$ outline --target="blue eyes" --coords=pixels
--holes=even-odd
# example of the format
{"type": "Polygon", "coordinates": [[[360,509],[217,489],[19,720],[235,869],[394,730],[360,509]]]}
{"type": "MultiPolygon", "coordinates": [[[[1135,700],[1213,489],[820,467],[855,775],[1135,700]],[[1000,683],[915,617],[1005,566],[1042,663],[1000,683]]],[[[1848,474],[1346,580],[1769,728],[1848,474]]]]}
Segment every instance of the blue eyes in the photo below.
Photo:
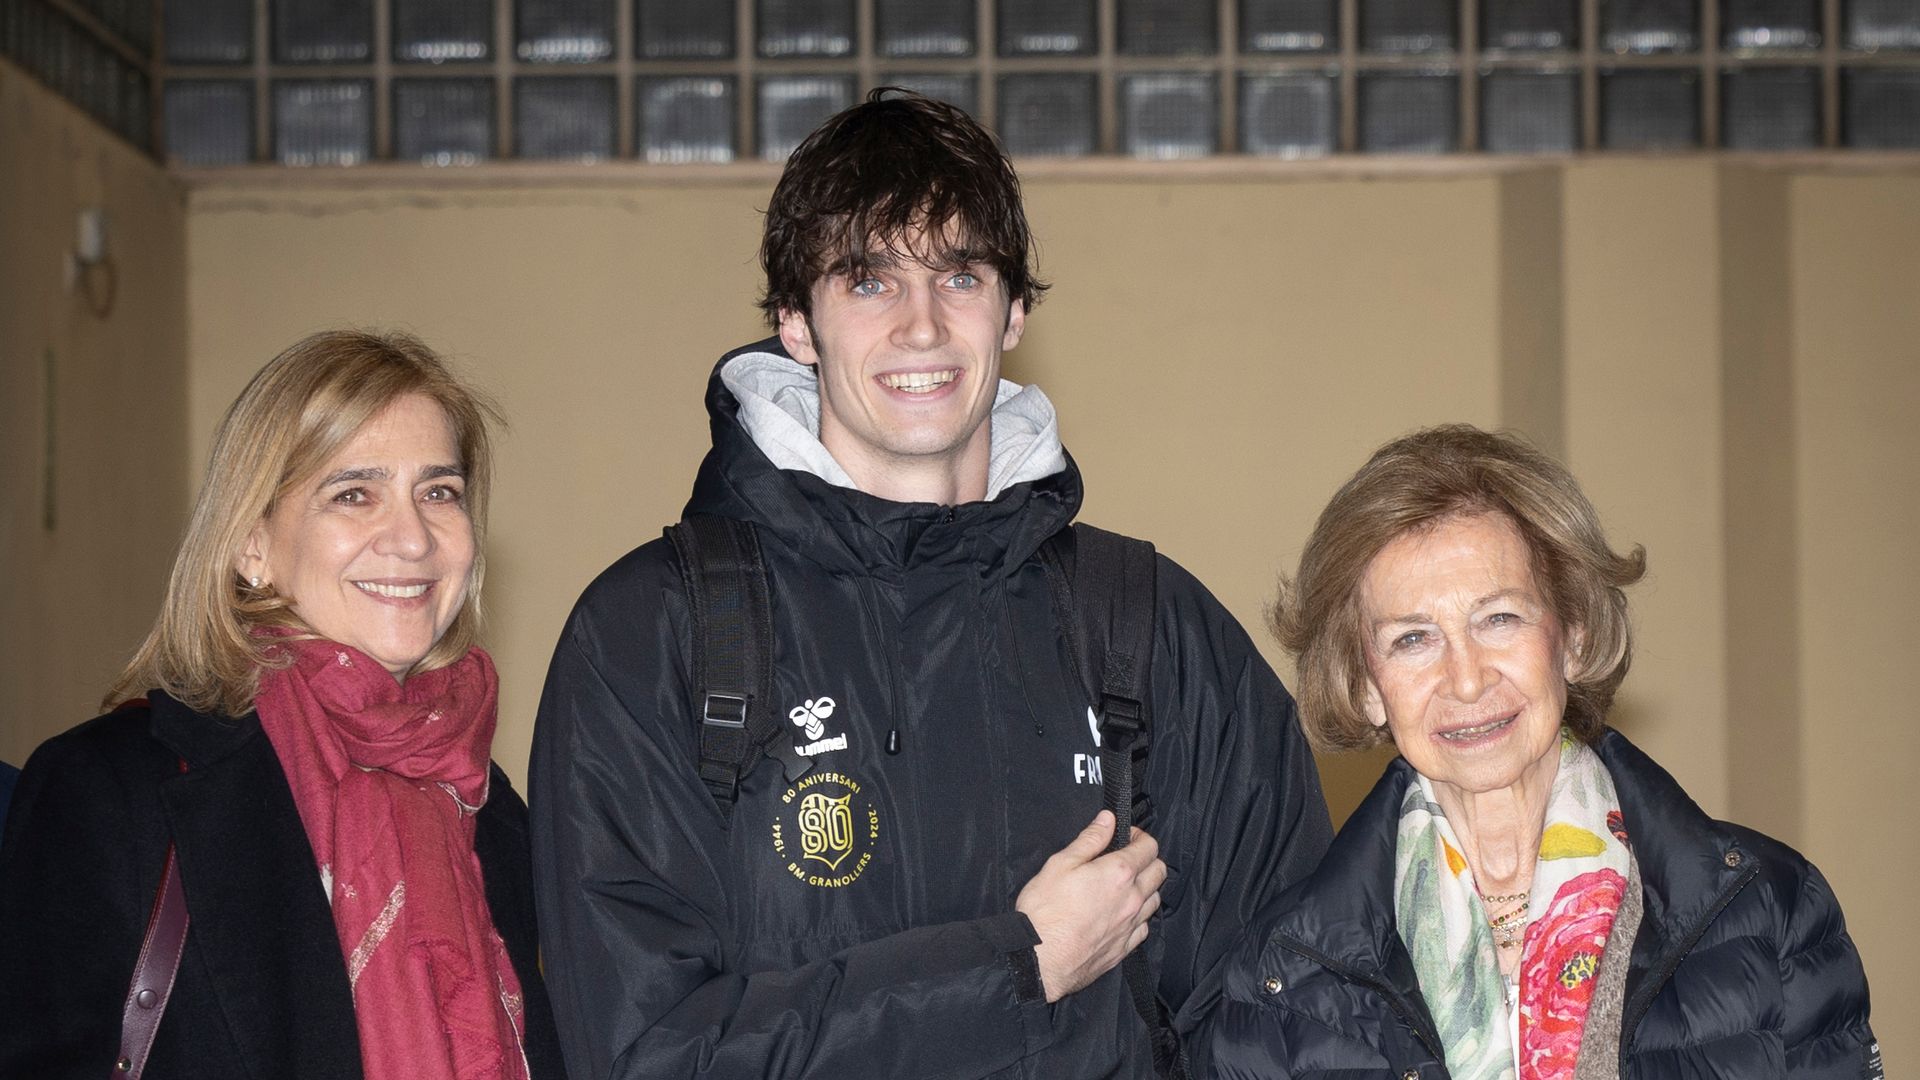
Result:
{"type": "MultiPolygon", "coordinates": [[[[947,277],[943,283],[948,287],[962,292],[973,291],[982,285],[980,276],[970,271],[959,271],[947,277]]],[[[859,297],[876,297],[885,293],[888,287],[886,283],[877,278],[867,277],[852,283],[849,291],[859,297]]]]}

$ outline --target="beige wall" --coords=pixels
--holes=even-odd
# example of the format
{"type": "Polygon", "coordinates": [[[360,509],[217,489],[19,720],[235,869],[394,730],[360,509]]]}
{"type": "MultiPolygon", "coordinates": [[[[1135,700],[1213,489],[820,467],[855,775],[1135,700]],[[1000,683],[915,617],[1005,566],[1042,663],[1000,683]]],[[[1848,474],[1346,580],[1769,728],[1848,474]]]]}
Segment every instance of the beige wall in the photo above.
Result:
{"type": "MultiPolygon", "coordinates": [[[[1920,600],[1915,538],[1920,536],[1920,208],[1920,187],[1905,178],[1806,176],[1794,179],[1789,189],[1793,426],[1796,430],[1796,590],[1800,647],[1797,709],[1804,720],[1800,751],[1804,818],[1795,842],[1814,855],[1847,905],[1851,927],[1866,953],[1892,1076],[1920,1069],[1920,949],[1913,944],[1913,898],[1920,890],[1914,814],[1906,802],[1907,783],[1920,774],[1920,708],[1916,708],[1909,645],[1920,600]]],[[[1736,629],[1764,635],[1765,626],[1736,629]]]]}
{"type": "MultiPolygon", "coordinates": [[[[1615,718],[1712,812],[1755,823],[1802,847],[1828,871],[1846,905],[1876,989],[1878,1027],[1895,1071],[1920,1059],[1920,951],[1899,926],[1914,888],[1913,854],[1892,792],[1920,765],[1915,710],[1901,697],[1901,614],[1920,608],[1920,579],[1899,548],[1920,526],[1911,466],[1919,457],[1920,170],[1846,176],[1696,157],[1373,173],[1354,170],[1030,170],[1029,199],[1052,292],[1009,362],[1010,376],[1042,384],[1061,407],[1066,441],[1088,473],[1088,518],[1150,537],[1202,577],[1258,636],[1263,605],[1330,492],[1381,440],[1444,419],[1518,427],[1570,460],[1620,543],[1647,545],[1652,570],[1633,596],[1640,649],[1615,718]]],[[[668,183],[645,171],[463,173],[450,186],[422,186],[439,175],[399,170],[227,179],[198,187],[188,213],[186,439],[171,461],[199,462],[221,411],[253,369],[304,332],[335,325],[407,327],[453,355],[504,403],[511,421],[495,505],[488,635],[504,677],[498,758],[521,776],[546,657],[572,601],[590,575],[676,517],[707,436],[699,399],[713,358],[757,336],[755,244],[770,173],[668,183]]],[[[1379,757],[1323,761],[1331,801],[1341,817],[1377,775],[1379,757]]]]}
{"type": "MultiPolygon", "coordinates": [[[[185,199],[183,189],[142,156],[104,132],[82,113],[5,62],[0,62],[0,568],[0,759],[18,765],[41,739],[92,715],[106,685],[144,634],[158,606],[189,493],[186,415],[185,199]],[[105,209],[109,253],[117,276],[111,308],[104,316],[64,283],[63,257],[75,245],[76,215],[86,206],[105,209]],[[44,517],[50,489],[54,518],[50,529],[44,517]]],[[[105,271],[95,271],[96,299],[105,300],[105,271]]]]}

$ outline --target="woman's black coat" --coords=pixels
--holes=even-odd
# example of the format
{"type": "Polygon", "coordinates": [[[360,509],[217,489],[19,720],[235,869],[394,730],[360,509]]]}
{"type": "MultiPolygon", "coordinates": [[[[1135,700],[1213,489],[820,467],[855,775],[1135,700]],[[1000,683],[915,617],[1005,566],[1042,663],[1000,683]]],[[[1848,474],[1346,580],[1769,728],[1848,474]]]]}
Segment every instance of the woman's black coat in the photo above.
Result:
{"type": "MultiPolygon", "coordinates": [[[[1815,868],[1789,847],[1746,828],[1710,819],[1656,763],[1611,730],[1596,747],[1613,780],[1643,883],[1644,916],[1633,945],[1625,989],[1619,1069],[1622,1080],[1766,1080],[1779,1077],[1863,1080],[1881,1076],[1863,969],[1827,883],[1815,868]]],[[[1278,898],[1221,966],[1193,1048],[1196,1075],[1216,1078],[1438,1080],[1448,1076],[1433,1022],[1397,929],[1392,890],[1398,815],[1413,769],[1397,759],[1339,833],[1317,872],[1278,898]]]]}
{"type": "MultiPolygon", "coordinates": [[[[105,1080],[117,1055],[121,1014],[169,843],[174,842],[191,922],[178,975],[145,1072],[153,1080],[206,1077],[221,1080],[352,1080],[362,1075],[353,1002],[329,904],[285,774],[255,715],[236,720],[204,716],[155,691],[150,706],[123,708],[47,741],[25,766],[0,848],[0,1078],[105,1080]]],[[[483,868],[488,905],[525,993],[525,1049],[534,1080],[563,1076],[552,1015],[537,966],[526,807],[495,766],[488,800],[477,820],[475,847],[483,868]]]]}

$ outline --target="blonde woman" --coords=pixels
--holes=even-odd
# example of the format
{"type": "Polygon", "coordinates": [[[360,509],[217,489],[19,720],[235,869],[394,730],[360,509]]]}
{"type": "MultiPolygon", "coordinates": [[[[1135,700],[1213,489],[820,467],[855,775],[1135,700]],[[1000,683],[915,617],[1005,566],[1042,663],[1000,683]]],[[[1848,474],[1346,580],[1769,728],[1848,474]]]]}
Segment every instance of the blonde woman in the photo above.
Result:
{"type": "Polygon", "coordinates": [[[561,1077],[552,1020],[537,968],[524,805],[489,758],[498,691],[492,663],[475,644],[489,475],[489,407],[417,339],[335,331],[305,338],[259,371],[226,415],[154,629],[106,696],[107,714],[46,742],[25,767],[0,856],[0,1076],[45,1079],[139,1073],[155,1076],[513,1080],[561,1077]],[[185,925],[178,948],[142,947],[150,929],[185,925]],[[168,875],[184,900],[185,922],[169,914],[168,875]],[[156,984],[129,990],[136,966],[156,984]]]}

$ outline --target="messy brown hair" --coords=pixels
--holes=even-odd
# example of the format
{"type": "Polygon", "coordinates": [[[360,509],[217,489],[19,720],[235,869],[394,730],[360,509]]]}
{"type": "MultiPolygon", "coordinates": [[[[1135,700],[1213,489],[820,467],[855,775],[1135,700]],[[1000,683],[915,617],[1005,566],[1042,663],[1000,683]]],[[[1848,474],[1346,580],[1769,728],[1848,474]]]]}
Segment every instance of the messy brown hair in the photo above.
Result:
{"type": "Polygon", "coordinates": [[[782,311],[811,316],[811,288],[825,276],[864,276],[876,262],[888,259],[917,261],[942,271],[975,264],[993,267],[1009,297],[1031,311],[1048,287],[1034,272],[1030,234],[1015,170],[994,137],[963,111],[951,105],[892,87],[875,89],[865,101],[830,118],[793,150],[767,208],[761,254],[767,284],[760,305],[770,325],[778,325],[782,311]]]}

